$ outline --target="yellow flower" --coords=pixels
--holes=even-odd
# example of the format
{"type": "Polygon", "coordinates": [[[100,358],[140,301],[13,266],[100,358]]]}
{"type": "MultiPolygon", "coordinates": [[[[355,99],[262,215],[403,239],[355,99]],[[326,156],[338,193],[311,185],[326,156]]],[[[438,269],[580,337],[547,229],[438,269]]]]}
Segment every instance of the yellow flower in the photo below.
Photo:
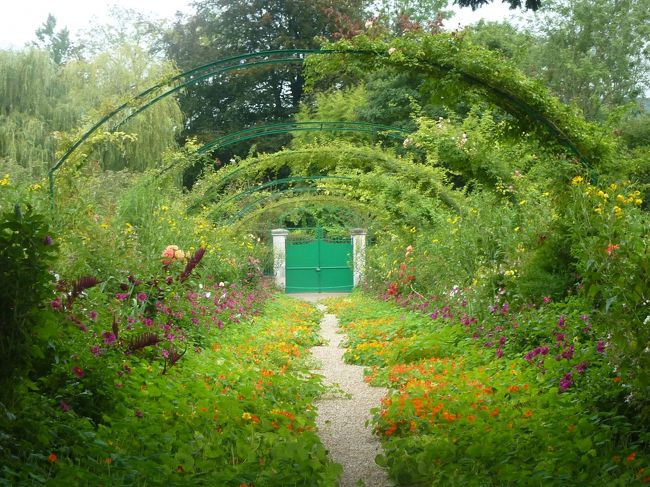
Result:
{"type": "Polygon", "coordinates": [[[642,205],[643,201],[642,199],[638,198],[634,200],[634,204],[638,206],[642,205]]]}
{"type": "Polygon", "coordinates": [[[527,200],[521,200],[519,203],[519,205],[525,205],[527,202],[527,200]]]}
{"type": "Polygon", "coordinates": [[[603,210],[603,208],[601,207],[596,207],[594,210],[594,212],[598,214],[602,214],[603,210]]]}
{"type": "Polygon", "coordinates": [[[618,194],[616,198],[617,201],[621,203],[625,203],[626,201],[626,199],[624,195],[620,194],[618,194]]]}
{"type": "Polygon", "coordinates": [[[576,176],[572,179],[571,183],[573,186],[578,185],[584,181],[584,178],[581,176],[576,176]]]}
{"type": "Polygon", "coordinates": [[[604,199],[608,199],[609,197],[609,195],[601,190],[599,190],[597,194],[600,197],[604,199]]]}
{"type": "Polygon", "coordinates": [[[31,191],[36,191],[41,189],[43,187],[40,184],[36,183],[32,185],[30,185],[28,189],[31,191]]]}
{"type": "Polygon", "coordinates": [[[250,420],[252,417],[251,413],[245,412],[242,415],[242,419],[246,420],[250,420]]]}
{"type": "Polygon", "coordinates": [[[516,232],[519,232],[520,231],[520,227],[518,226],[514,228],[515,233],[516,232]]]}
{"type": "Polygon", "coordinates": [[[614,206],[614,212],[616,216],[617,217],[621,217],[623,215],[623,211],[622,210],[619,206],[614,206]]]}
{"type": "Polygon", "coordinates": [[[10,185],[10,175],[6,173],[2,179],[0,179],[0,186],[6,186],[10,185]]]}
{"type": "Polygon", "coordinates": [[[613,183],[608,187],[613,191],[615,191],[617,188],[617,184],[613,183]]]}

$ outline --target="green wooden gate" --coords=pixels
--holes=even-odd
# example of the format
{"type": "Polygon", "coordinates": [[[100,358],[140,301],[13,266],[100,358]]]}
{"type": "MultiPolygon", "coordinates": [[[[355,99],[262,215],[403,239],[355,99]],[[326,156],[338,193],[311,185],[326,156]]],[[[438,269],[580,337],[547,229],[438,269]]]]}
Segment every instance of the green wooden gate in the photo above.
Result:
{"type": "Polygon", "coordinates": [[[306,235],[291,231],[286,241],[286,293],[316,292],[350,292],[353,287],[353,280],[352,261],[353,249],[351,237],[343,238],[338,237],[334,238],[324,236],[322,228],[310,229],[306,235]]]}

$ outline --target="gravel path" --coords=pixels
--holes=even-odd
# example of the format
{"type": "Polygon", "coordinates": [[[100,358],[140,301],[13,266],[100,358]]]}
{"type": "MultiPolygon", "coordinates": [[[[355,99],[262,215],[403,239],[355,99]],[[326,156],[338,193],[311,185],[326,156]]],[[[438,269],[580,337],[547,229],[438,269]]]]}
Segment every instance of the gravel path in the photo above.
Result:
{"type": "MultiPolygon", "coordinates": [[[[332,459],[343,466],[344,471],[339,483],[339,487],[387,487],[392,485],[383,469],[375,464],[374,459],[381,450],[380,442],[365,425],[370,418],[370,409],[379,406],[380,400],[386,393],[386,389],[369,386],[363,379],[363,367],[345,364],[342,357],[345,349],[339,347],[342,338],[336,316],[326,313],[321,323],[321,334],[328,345],[311,348],[313,355],[323,366],[316,371],[325,377],[325,383],[340,388],[342,392],[322,397],[316,404],[318,411],[317,423],[320,436],[332,459]]],[[[325,306],[318,304],[319,309],[325,310],[325,306]]]]}

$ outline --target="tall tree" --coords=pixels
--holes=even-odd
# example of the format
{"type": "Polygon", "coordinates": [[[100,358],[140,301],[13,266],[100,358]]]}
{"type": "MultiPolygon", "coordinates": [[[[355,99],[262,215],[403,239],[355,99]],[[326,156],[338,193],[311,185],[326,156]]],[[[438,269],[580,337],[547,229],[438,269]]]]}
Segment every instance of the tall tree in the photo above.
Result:
{"type": "Polygon", "coordinates": [[[68,29],[64,28],[56,31],[57,20],[52,14],[48,14],[46,21],[35,32],[38,41],[34,42],[35,47],[43,49],[49,52],[51,57],[56,64],[60,65],[67,61],[72,51],[72,45],[68,29]]]}
{"type": "MultiPolygon", "coordinates": [[[[525,8],[534,11],[538,9],[542,6],[542,0],[526,0],[522,4],[522,0],[502,0],[501,2],[510,4],[511,9],[521,8],[525,8]]],[[[454,3],[462,7],[470,6],[474,10],[492,2],[495,0],[455,0],[454,3]]]]}
{"type": "MultiPolygon", "coordinates": [[[[191,17],[179,20],[165,38],[168,55],[184,70],[218,59],[237,54],[266,50],[285,49],[314,48],[318,46],[317,37],[335,37],[341,27],[341,18],[362,23],[364,0],[234,0],[203,0],[195,3],[196,11],[191,17]]],[[[303,80],[300,66],[277,66],[249,71],[196,86],[184,93],[181,98],[182,108],[188,116],[185,133],[207,139],[258,123],[286,120],[296,112],[303,94],[303,80]]],[[[250,144],[236,148],[240,152],[246,152],[250,144]]]]}
{"type": "Polygon", "coordinates": [[[565,102],[575,102],[589,118],[596,119],[602,117],[604,109],[633,101],[649,87],[650,45],[650,0],[547,0],[543,8],[531,21],[531,29],[538,41],[532,46],[527,70],[544,81],[565,102]]]}

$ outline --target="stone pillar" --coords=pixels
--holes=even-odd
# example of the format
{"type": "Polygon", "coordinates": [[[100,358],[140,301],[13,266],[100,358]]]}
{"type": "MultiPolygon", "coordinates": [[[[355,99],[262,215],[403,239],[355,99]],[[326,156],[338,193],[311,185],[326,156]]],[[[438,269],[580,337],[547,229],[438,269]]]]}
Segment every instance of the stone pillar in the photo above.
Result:
{"type": "Polygon", "coordinates": [[[367,233],[366,230],[360,228],[356,228],[350,230],[353,246],[353,284],[355,288],[364,281],[365,260],[366,250],[366,237],[367,233]]]}
{"type": "Polygon", "coordinates": [[[274,273],[275,283],[278,288],[285,290],[286,286],[286,238],[289,233],[287,229],[272,229],[273,244],[274,266],[274,273]]]}

